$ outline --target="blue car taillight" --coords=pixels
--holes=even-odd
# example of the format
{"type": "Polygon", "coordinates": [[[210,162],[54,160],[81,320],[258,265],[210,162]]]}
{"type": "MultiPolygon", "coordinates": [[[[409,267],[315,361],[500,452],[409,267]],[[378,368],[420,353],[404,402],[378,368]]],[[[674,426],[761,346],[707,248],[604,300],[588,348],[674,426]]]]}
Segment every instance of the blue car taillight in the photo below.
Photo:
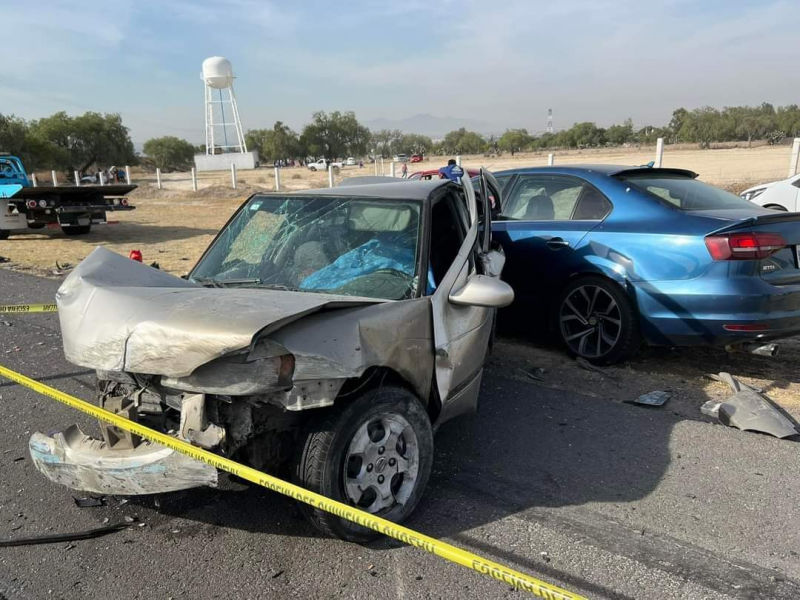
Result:
{"type": "Polygon", "coordinates": [[[712,259],[717,261],[726,260],[749,260],[765,258],[787,246],[786,242],[780,234],[760,232],[747,232],[718,235],[713,235],[705,237],[705,242],[712,259]]]}

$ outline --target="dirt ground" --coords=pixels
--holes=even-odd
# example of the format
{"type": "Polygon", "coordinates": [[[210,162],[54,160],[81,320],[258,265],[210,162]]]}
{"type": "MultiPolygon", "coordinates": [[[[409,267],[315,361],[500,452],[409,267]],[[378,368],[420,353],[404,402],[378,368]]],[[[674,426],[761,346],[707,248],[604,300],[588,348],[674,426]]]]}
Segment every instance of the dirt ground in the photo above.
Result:
{"type": "MultiPolygon", "coordinates": [[[[274,169],[265,168],[239,173],[238,190],[230,189],[230,173],[201,173],[198,178],[198,192],[192,192],[190,177],[185,172],[162,175],[163,189],[157,190],[154,175],[134,172],[134,182],[141,186],[130,195],[135,211],[109,214],[110,224],[94,227],[90,235],[66,238],[59,229],[13,235],[0,243],[0,257],[8,258],[3,267],[49,276],[57,275],[56,266],[76,265],[98,245],[127,256],[131,249],[140,249],[146,263],[157,262],[163,270],[178,275],[188,272],[220,228],[244,199],[257,190],[274,190],[274,169]]],[[[724,370],[763,390],[795,416],[800,418],[800,377],[796,368],[800,357],[800,338],[782,342],[779,357],[770,358],[714,349],[651,349],[625,365],[596,371],[585,369],[548,341],[531,342],[505,338],[497,346],[491,361],[511,376],[542,385],[630,402],[641,394],[655,390],[671,391],[672,397],[664,408],[690,418],[702,418],[698,407],[708,399],[722,399],[730,393],[726,385],[710,380],[707,375],[724,370]]],[[[790,153],[788,146],[704,150],[667,147],[663,165],[690,168],[706,181],[738,192],[756,183],[786,177],[790,153]]],[[[644,164],[654,158],[654,148],[634,148],[609,151],[580,151],[556,153],[556,163],[591,163],[644,164]]],[[[467,156],[462,163],[466,167],[486,166],[493,170],[547,164],[547,152],[497,157],[467,156]]],[[[328,174],[297,167],[281,170],[281,189],[303,189],[326,186],[328,174]]],[[[374,174],[375,166],[366,164],[363,169],[348,166],[335,176],[337,182],[348,176],[374,174]]],[[[442,166],[443,159],[435,157],[409,167],[409,172],[442,166]]],[[[384,162],[384,173],[389,174],[389,162],[384,162]]]]}

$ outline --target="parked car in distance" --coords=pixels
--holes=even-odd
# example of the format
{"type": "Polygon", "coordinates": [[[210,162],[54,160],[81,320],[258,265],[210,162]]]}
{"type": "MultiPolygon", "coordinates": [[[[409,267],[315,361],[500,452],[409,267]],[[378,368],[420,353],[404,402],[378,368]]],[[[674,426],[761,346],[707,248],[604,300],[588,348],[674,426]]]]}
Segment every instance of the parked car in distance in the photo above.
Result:
{"type": "MultiPolygon", "coordinates": [[[[448,181],[399,181],[251,196],[228,221],[185,280],[98,248],[63,282],[57,294],[65,355],[68,361],[97,371],[99,404],[190,442],[271,472],[288,467],[298,485],[399,523],[410,515],[422,496],[433,462],[433,432],[442,422],[476,410],[483,366],[492,334],[496,308],[511,303],[514,291],[499,279],[504,261],[501,251],[492,246],[488,207],[478,208],[473,188],[448,181]]],[[[61,434],[33,434],[29,444],[34,464],[47,478],[74,489],[101,494],[140,495],[217,484],[217,469],[161,447],[102,427],[104,441],[92,439],[73,426],[61,434]]],[[[310,521],[323,532],[362,542],[378,534],[301,504],[310,521]]],[[[483,184],[498,189],[487,173],[483,184]]]]}
{"type": "Polygon", "coordinates": [[[307,164],[308,168],[312,171],[316,171],[320,170],[324,171],[328,169],[329,166],[336,168],[343,168],[342,162],[337,162],[322,158],[315,161],[307,164]]]}
{"type": "Polygon", "coordinates": [[[800,173],[786,179],[758,185],[749,188],[740,193],[740,197],[763,207],[772,209],[792,212],[796,212],[800,211],[800,173]]]}
{"type": "Polygon", "coordinates": [[[348,166],[355,166],[357,163],[355,158],[353,157],[348,157],[345,162],[345,165],[348,166]]]}
{"type": "Polygon", "coordinates": [[[409,161],[411,163],[417,163],[422,162],[424,158],[422,154],[412,154],[409,161]]]}
{"type": "Polygon", "coordinates": [[[760,207],[735,195],[696,180],[697,175],[689,170],[614,166],[575,166],[512,169],[495,174],[503,189],[500,213],[493,220],[493,236],[503,247],[508,258],[503,278],[515,289],[516,299],[512,308],[516,325],[546,319],[570,353],[600,364],[616,363],[634,354],[643,342],[653,345],[751,345],[800,333],[800,214],[778,212],[760,207]]]}
{"type": "MultiPolygon", "coordinates": [[[[415,172],[409,175],[407,179],[414,180],[420,180],[443,179],[444,177],[439,171],[438,169],[432,169],[415,172]]],[[[477,177],[480,172],[478,169],[466,169],[467,177],[473,178],[477,177]]]]}
{"type": "Polygon", "coordinates": [[[401,154],[397,154],[393,157],[394,162],[408,162],[408,156],[405,154],[399,153],[401,154]]]}

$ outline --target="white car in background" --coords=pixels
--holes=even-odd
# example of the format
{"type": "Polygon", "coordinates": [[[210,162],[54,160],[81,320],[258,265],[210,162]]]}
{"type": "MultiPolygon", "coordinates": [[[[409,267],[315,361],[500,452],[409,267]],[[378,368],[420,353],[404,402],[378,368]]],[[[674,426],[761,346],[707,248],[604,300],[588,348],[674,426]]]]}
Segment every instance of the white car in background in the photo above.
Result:
{"type": "Polygon", "coordinates": [[[778,210],[793,212],[800,212],[800,173],[787,179],[758,185],[747,189],[740,193],[740,197],[763,207],[778,210]]]}
{"type": "Polygon", "coordinates": [[[345,162],[345,165],[348,166],[354,166],[356,165],[356,161],[354,157],[348,157],[345,162]]]}

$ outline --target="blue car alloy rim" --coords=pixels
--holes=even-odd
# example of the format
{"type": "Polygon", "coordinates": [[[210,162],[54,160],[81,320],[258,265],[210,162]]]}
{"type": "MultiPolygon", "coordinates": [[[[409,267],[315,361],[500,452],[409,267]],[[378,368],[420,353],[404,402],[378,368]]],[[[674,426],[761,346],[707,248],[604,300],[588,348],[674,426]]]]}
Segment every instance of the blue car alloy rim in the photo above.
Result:
{"type": "Polygon", "coordinates": [[[562,338],[573,353],[586,358],[600,358],[612,351],[620,340],[623,329],[622,315],[619,306],[610,293],[601,287],[594,285],[583,285],[575,289],[564,298],[559,311],[559,322],[562,338]]]}

